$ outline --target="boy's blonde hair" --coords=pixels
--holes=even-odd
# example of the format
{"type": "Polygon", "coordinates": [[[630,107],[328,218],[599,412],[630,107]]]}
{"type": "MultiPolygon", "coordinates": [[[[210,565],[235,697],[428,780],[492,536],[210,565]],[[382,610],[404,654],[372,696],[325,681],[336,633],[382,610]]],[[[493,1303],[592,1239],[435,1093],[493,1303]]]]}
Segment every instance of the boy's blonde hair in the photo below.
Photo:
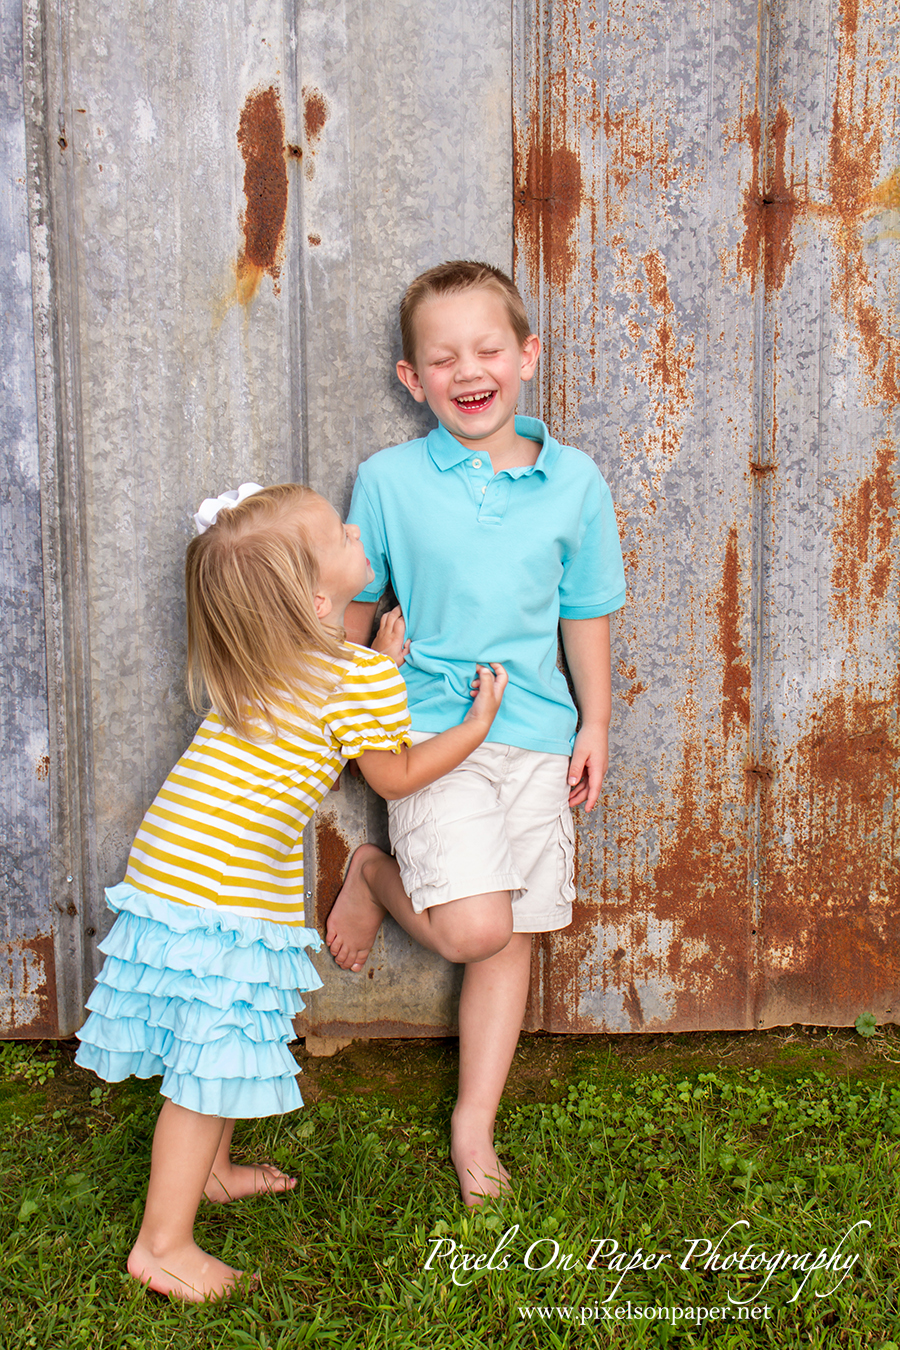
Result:
{"type": "Polygon", "coordinates": [[[200,707],[204,691],[226,725],[250,740],[277,735],[279,715],[288,712],[300,687],[322,689],[328,680],[317,657],[341,658],[341,635],[326,630],[314,610],[319,568],[315,550],[298,508],[321,499],[309,489],[295,483],[265,488],[233,508],[220,511],[215,524],[188,545],[185,569],[188,641],[188,689],[194,708],[200,707]]]}
{"type": "Polygon", "coordinates": [[[400,325],[404,360],[415,367],[415,317],[420,307],[430,299],[460,293],[477,287],[494,291],[503,302],[519,345],[523,347],[532,330],[521,295],[514,283],[502,270],[489,264],[465,260],[452,260],[434,267],[421,274],[408,286],[400,306],[400,325]]]}

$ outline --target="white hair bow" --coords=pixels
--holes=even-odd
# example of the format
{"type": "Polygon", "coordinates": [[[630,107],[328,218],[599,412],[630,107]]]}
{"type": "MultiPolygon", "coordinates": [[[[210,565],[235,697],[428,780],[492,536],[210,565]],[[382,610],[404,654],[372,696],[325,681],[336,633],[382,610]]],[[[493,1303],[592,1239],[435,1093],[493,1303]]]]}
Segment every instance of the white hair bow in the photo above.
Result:
{"type": "Polygon", "coordinates": [[[216,523],[218,514],[221,510],[233,508],[249,497],[262,490],[261,485],[254,483],[245,483],[238,488],[225,491],[215,498],[205,498],[193,518],[199,534],[203,533],[209,528],[216,523]]]}

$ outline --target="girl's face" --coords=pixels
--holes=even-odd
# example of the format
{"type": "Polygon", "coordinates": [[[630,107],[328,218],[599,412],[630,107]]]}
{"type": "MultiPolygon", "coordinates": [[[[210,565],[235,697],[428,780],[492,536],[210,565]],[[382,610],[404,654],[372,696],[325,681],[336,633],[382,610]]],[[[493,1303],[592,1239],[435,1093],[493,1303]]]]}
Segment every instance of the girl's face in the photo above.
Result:
{"type": "Polygon", "coordinates": [[[312,537],[319,564],[319,579],[318,590],[330,603],[329,613],[333,620],[340,622],[347,604],[375,577],[361,543],[359,529],[356,525],[343,524],[332,506],[321,497],[304,508],[304,519],[312,537]]]}

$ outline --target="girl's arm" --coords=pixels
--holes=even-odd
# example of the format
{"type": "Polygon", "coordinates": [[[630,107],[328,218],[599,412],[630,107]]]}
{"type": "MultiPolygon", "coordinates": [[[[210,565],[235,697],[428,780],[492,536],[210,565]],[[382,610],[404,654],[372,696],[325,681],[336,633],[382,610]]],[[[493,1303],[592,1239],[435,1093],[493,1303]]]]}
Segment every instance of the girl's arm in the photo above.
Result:
{"type": "Polygon", "coordinates": [[[462,723],[411,747],[405,747],[399,752],[369,750],[360,755],[357,762],[363,775],[376,792],[387,800],[396,800],[409,795],[429,785],[456,767],[484,741],[498,711],[508,679],[507,672],[501,664],[476,666],[477,676],[472,687],[474,697],[472,706],[462,723]]]}
{"type": "Polygon", "coordinates": [[[591,810],[597,801],[608,764],[608,733],[611,711],[610,619],[607,615],[588,619],[563,619],[560,624],[563,644],[581,718],[581,725],[575,740],[569,771],[570,806],[584,805],[587,810],[591,810]]]}

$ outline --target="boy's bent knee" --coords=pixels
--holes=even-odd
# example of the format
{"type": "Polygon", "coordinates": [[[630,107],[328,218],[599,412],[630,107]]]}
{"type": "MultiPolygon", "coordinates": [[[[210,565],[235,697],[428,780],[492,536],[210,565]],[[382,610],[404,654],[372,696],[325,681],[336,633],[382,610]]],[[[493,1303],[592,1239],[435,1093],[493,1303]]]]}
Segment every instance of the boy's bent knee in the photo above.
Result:
{"type": "Polygon", "coordinates": [[[431,910],[432,927],[445,959],[460,963],[477,962],[495,955],[508,945],[513,931],[513,920],[509,893],[505,891],[466,897],[431,910]]]}

